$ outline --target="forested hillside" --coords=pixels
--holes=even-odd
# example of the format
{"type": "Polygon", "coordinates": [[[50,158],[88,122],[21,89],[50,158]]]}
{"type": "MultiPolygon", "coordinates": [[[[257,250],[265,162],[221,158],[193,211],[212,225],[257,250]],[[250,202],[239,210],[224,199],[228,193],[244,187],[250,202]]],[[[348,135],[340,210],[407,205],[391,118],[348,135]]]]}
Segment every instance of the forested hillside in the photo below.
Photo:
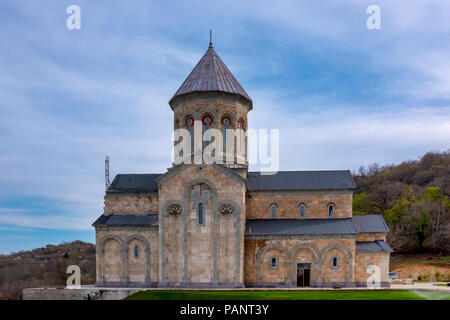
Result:
{"type": "Polygon", "coordinates": [[[418,160],[403,162],[397,165],[380,166],[376,164],[371,165],[367,168],[361,167],[357,172],[352,173],[357,187],[354,196],[353,206],[354,214],[382,214],[391,231],[388,236],[388,243],[397,251],[422,250],[432,250],[436,252],[450,252],[450,150],[443,152],[429,152],[418,160]]]}
{"type": "Polygon", "coordinates": [[[81,270],[81,284],[91,284],[95,282],[95,244],[78,241],[74,241],[70,243],[64,243],[57,245],[47,245],[46,247],[34,249],[30,251],[22,251],[8,255],[0,255],[0,299],[20,299],[22,295],[22,289],[30,287],[57,286],[65,286],[68,275],[66,272],[69,265],[78,265],[81,270]]]}

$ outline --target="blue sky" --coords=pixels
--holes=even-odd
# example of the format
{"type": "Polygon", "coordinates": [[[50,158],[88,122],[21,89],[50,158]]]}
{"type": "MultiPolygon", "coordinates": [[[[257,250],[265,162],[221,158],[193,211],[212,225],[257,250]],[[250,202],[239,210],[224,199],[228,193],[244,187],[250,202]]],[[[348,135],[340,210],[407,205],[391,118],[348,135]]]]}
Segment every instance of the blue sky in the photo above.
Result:
{"type": "Polygon", "coordinates": [[[0,4],[0,254],[71,240],[95,241],[92,223],[102,212],[104,189],[104,156],[110,154],[112,173],[160,173],[170,166],[170,135],[172,128],[172,114],[167,102],[206,50],[212,28],[215,49],[253,99],[254,108],[249,115],[249,126],[255,128],[280,128],[280,162],[282,170],[337,169],[354,169],[374,162],[389,164],[417,158],[431,150],[445,150],[450,147],[450,23],[448,17],[450,3],[445,1],[354,0],[314,1],[92,1],[6,0],[0,4]],[[367,30],[367,7],[373,3],[381,7],[381,30],[367,30]],[[66,9],[71,3],[81,7],[81,30],[68,30],[66,9]]]}

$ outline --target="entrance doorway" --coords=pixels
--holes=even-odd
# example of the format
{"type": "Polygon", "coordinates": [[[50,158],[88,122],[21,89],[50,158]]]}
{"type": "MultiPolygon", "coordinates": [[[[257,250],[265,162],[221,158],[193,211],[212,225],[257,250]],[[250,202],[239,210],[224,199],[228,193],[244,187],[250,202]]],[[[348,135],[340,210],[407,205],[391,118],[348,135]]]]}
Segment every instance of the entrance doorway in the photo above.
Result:
{"type": "Polygon", "coordinates": [[[297,286],[300,287],[309,287],[310,285],[311,263],[306,263],[300,264],[301,263],[297,264],[297,286]]]}

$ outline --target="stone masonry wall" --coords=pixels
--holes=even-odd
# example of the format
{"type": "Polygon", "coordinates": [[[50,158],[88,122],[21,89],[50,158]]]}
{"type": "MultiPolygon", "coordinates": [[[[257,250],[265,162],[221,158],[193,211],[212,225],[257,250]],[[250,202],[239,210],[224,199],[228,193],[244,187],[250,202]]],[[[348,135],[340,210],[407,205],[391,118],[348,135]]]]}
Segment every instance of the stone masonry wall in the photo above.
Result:
{"type": "MultiPolygon", "coordinates": [[[[160,205],[160,228],[162,237],[162,226],[163,214],[165,217],[165,269],[168,283],[185,282],[184,275],[185,258],[184,245],[184,219],[183,214],[174,215],[166,213],[166,206],[174,201],[180,203],[184,206],[183,210],[187,210],[187,240],[188,252],[187,256],[188,277],[187,281],[191,283],[209,283],[213,282],[214,254],[214,215],[213,202],[217,204],[222,201],[232,201],[239,211],[240,226],[238,232],[240,253],[239,270],[236,271],[236,225],[237,221],[234,216],[226,217],[219,214],[217,218],[217,281],[221,283],[233,282],[238,271],[238,281],[242,283],[243,279],[243,235],[245,224],[245,185],[237,182],[213,166],[202,165],[200,170],[198,165],[191,165],[167,180],[160,185],[159,201],[160,205]],[[189,186],[194,181],[200,181],[209,185],[211,191],[217,190],[217,195],[212,195],[211,200],[205,204],[205,224],[201,226],[198,223],[196,202],[185,198],[185,189],[189,196],[190,190],[189,186]]],[[[162,280],[164,275],[160,274],[162,280]]]]}
{"type": "Polygon", "coordinates": [[[324,219],[328,218],[328,208],[327,206],[330,202],[335,204],[334,218],[348,218],[352,217],[352,192],[326,192],[308,193],[300,192],[263,192],[250,192],[246,200],[247,214],[248,219],[272,219],[270,205],[275,202],[278,206],[276,218],[289,218],[291,219],[300,218],[298,205],[302,203],[306,204],[305,219],[324,219]]]}
{"type": "Polygon", "coordinates": [[[370,241],[381,240],[386,240],[386,233],[384,232],[382,233],[361,233],[357,234],[356,241],[366,242],[370,241]]]}
{"type": "Polygon", "coordinates": [[[361,285],[364,285],[371,274],[366,272],[369,265],[377,265],[380,269],[381,282],[385,284],[389,282],[389,262],[390,254],[385,252],[374,253],[364,252],[357,252],[356,257],[356,264],[355,281],[361,285]]]}
{"type": "Polygon", "coordinates": [[[354,238],[342,239],[338,237],[333,239],[308,239],[306,236],[305,239],[273,240],[265,240],[245,239],[245,283],[253,284],[258,282],[258,266],[259,264],[260,279],[261,283],[285,283],[285,280],[291,284],[296,285],[296,268],[298,263],[311,263],[311,284],[329,283],[334,282],[354,282],[355,256],[355,242],[354,238]],[[331,260],[333,256],[337,256],[339,260],[339,267],[335,269],[331,269],[331,260]],[[272,269],[270,259],[275,256],[279,260],[277,269],[272,269]],[[321,256],[321,272],[319,276],[319,260],[321,256]],[[288,260],[292,261],[290,267],[287,262],[288,260]]]}
{"type": "Polygon", "coordinates": [[[124,266],[126,269],[126,281],[143,283],[145,279],[147,267],[145,244],[139,237],[144,237],[150,243],[150,282],[159,282],[159,236],[157,230],[150,230],[143,227],[139,228],[123,227],[97,227],[96,234],[97,269],[97,281],[101,280],[99,276],[99,268],[101,264],[104,281],[109,282],[122,282],[122,273],[124,266]],[[123,265],[122,256],[122,243],[125,243],[126,253],[125,266],[123,265]],[[134,258],[134,247],[136,244],[139,248],[139,258],[134,258]],[[127,238],[130,241],[126,242],[127,238]]]}
{"type": "Polygon", "coordinates": [[[149,213],[157,213],[159,208],[158,198],[158,194],[152,195],[126,194],[121,194],[113,195],[107,194],[104,198],[104,214],[121,213],[130,213],[134,214],[149,213]]]}

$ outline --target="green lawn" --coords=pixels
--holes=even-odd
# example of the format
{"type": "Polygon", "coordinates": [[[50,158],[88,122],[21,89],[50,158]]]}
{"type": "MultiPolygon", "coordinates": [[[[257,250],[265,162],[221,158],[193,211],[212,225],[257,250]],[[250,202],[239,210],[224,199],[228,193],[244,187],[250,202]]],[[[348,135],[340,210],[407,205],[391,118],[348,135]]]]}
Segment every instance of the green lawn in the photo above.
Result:
{"type": "Polygon", "coordinates": [[[393,290],[335,290],[301,291],[274,290],[262,291],[241,291],[237,290],[223,291],[176,290],[150,290],[138,292],[126,298],[128,300],[436,300],[450,300],[450,293],[423,291],[393,290]]]}

